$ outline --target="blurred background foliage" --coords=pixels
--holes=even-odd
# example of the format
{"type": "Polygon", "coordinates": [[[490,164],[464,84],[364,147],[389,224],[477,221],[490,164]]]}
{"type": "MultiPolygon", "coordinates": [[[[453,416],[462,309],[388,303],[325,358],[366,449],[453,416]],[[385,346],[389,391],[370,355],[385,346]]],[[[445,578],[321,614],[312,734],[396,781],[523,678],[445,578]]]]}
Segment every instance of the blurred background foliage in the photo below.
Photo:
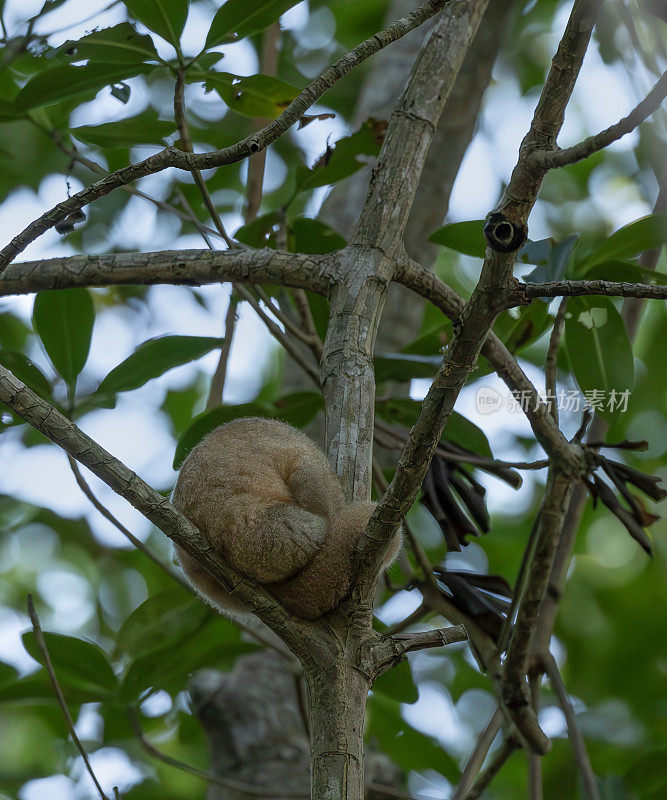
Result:
{"type": "MultiPolygon", "coordinates": [[[[131,547],[81,499],[64,501],[78,490],[69,477],[51,491],[53,447],[4,408],[0,421],[0,531],[0,793],[25,800],[94,796],[49,684],[26,614],[26,595],[33,594],[54,665],[81,737],[107,792],[115,784],[124,798],[204,798],[207,784],[149,756],[130,721],[137,714],[144,732],[164,753],[201,769],[209,768],[206,741],[188,706],[187,676],[200,666],[225,670],[257,645],[231,623],[214,615],[147,556],[131,547]]],[[[282,2],[221,3],[210,0],[164,0],[88,5],[77,0],[49,0],[42,5],[0,1],[3,24],[0,78],[0,216],[12,233],[55,202],[100,175],[179,141],[173,114],[174,70],[186,62],[188,123],[197,149],[226,147],[253,130],[257,119],[274,117],[327,64],[383,26],[389,5],[385,0],[282,2]],[[258,73],[263,31],[285,13],[276,76],[258,73]]],[[[310,389],[286,395],[281,387],[282,357],[241,302],[242,315],[224,407],[204,410],[230,289],[114,287],[0,299],[0,362],[115,452],[129,446],[128,462],[167,495],[183,454],[209,429],[239,415],[277,416],[303,428],[322,410],[321,396],[310,389]]],[[[665,796],[666,543],[664,522],[652,527],[653,557],[648,558],[605,507],[590,507],[585,512],[553,644],[607,799],[657,800],[665,796]]],[[[547,176],[535,214],[539,237],[522,253],[526,272],[543,270],[535,281],[566,276],[645,280],[635,257],[664,240],[664,218],[633,222],[651,212],[664,165],[665,114],[660,113],[620,146],[547,176]]],[[[236,164],[205,175],[224,224],[248,247],[275,246],[284,219],[289,248],[304,252],[328,252],[345,244],[342,235],[315,218],[328,188],[371,164],[382,143],[378,121],[352,124],[358,94],[370,67],[366,64],[335,86],[313,112],[330,115],[280,139],[270,150],[260,217],[243,226],[247,164],[236,164]]],[[[488,681],[464,646],[419,655],[378,686],[369,704],[368,738],[404,769],[415,797],[446,798],[494,704],[488,681]]],[[[609,389],[631,389],[626,412],[608,415],[611,439],[648,439],[647,452],[622,454],[627,463],[651,474],[664,474],[667,322],[661,304],[646,305],[634,345],[621,326],[617,301],[599,299],[605,314],[595,349],[584,326],[569,325],[559,367],[562,386],[572,391],[595,388],[590,376],[606,375],[609,389]]],[[[50,231],[26,257],[204,246],[191,217],[211,223],[191,176],[171,171],[141,181],[137,188],[166,204],[161,207],[121,190],[86,208],[86,218],[61,235],[50,231]]],[[[514,8],[474,141],[490,148],[484,191],[497,194],[513,163],[499,141],[499,112],[529,118],[570,3],[553,0],[519,0],[514,8]]],[[[500,575],[514,582],[545,476],[528,474],[519,493],[475,471],[488,490],[490,532],[449,556],[438,527],[422,506],[412,511],[410,524],[434,564],[500,575]]],[[[658,5],[617,0],[606,4],[593,47],[596,72],[582,77],[590,92],[623,86],[636,103],[664,58],[665,25],[658,5]]],[[[378,356],[378,417],[409,428],[425,381],[435,373],[452,325],[431,307],[423,307],[420,335],[397,352],[378,356]],[[410,389],[413,400],[386,395],[397,384],[410,389]]],[[[471,396],[490,371],[483,358],[444,437],[481,455],[523,460],[541,457],[527,426],[473,417],[471,396]]],[[[435,270],[464,295],[474,284],[483,250],[480,227],[465,210],[477,186],[461,186],[448,223],[432,237],[441,246],[435,270]]],[[[496,330],[533,377],[542,369],[555,308],[540,301],[499,318],[496,330]]],[[[541,717],[556,746],[544,761],[545,797],[556,800],[581,796],[562,715],[548,692],[541,717]]],[[[397,564],[379,606],[382,623],[396,622],[417,606],[416,591],[395,591],[408,577],[397,564]]],[[[91,485],[160,560],[171,562],[170,543],[112,499],[89,475],[91,485]]],[[[521,754],[515,754],[484,796],[504,800],[525,796],[526,768],[521,754]]],[[[585,117],[586,93],[572,103],[574,140],[605,126],[585,117]]],[[[309,297],[320,335],[326,326],[326,301],[309,297]]],[[[574,433],[581,416],[572,412],[562,423],[574,433]]]]}

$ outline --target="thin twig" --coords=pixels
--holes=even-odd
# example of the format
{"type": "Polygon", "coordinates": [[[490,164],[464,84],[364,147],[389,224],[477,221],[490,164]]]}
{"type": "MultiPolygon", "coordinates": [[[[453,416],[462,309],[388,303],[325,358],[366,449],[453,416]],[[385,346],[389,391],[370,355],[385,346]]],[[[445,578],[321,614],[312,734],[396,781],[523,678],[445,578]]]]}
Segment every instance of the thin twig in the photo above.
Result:
{"type": "Polygon", "coordinates": [[[288,331],[298,338],[312,349],[314,343],[312,337],[303,329],[292,320],[272,299],[260,286],[255,286],[254,290],[257,294],[259,298],[269,310],[284,326],[288,331]]]}
{"type": "Polygon", "coordinates": [[[185,578],[160,558],[117,519],[98,499],[85,479],[75,459],[68,454],[68,463],[78,485],[82,492],[101,515],[114,525],[134,546],[138,550],[144,554],[174,580],[192,593],[192,588],[185,578]]]}
{"type": "MultiPolygon", "coordinates": [[[[529,748],[525,748],[525,753],[528,764],[527,784],[528,784],[527,800],[543,800],[543,786],[542,765],[541,756],[534,752],[529,748]]],[[[542,673],[539,669],[532,672],[530,676],[529,682],[531,702],[533,713],[537,719],[540,707],[540,684],[542,673]]]]}
{"type": "Polygon", "coordinates": [[[554,321],[549,343],[545,366],[545,385],[547,401],[548,406],[555,423],[558,424],[559,416],[559,412],[556,398],[557,376],[557,365],[558,353],[564,325],[568,298],[564,297],[560,303],[554,321]]]}
{"type": "Polygon", "coordinates": [[[55,693],[59,705],[63,714],[73,742],[79,752],[101,800],[108,800],[95,774],[86,751],[81,742],[76,732],[74,722],[69,711],[64,695],[54,670],[50,655],[33,602],[33,597],[29,594],[27,600],[28,613],[32,624],[36,642],[44,658],[44,665],[55,693]]]}
{"type": "MultiPolygon", "coordinates": [[[[102,176],[107,176],[111,174],[95,161],[81,154],[75,146],[69,147],[65,145],[58,131],[49,129],[38,124],[31,117],[30,121],[40,130],[49,135],[58,148],[73,161],[78,163],[85,167],[95,174],[102,176]]],[[[164,211],[174,214],[186,221],[192,221],[188,214],[173,205],[158,199],[129,184],[126,184],[120,187],[123,191],[147,201],[164,211]]],[[[196,226],[200,231],[210,236],[222,237],[219,232],[196,221],[196,226]]]]}
{"type": "MultiPolygon", "coordinates": [[[[266,158],[266,148],[260,152],[249,157],[246,185],[246,207],[244,211],[244,220],[247,224],[255,219],[261,205],[266,158]]],[[[260,72],[265,75],[272,76],[276,75],[278,63],[280,38],[280,24],[276,22],[265,30],[260,65],[260,72]]],[[[263,118],[255,118],[255,128],[260,129],[270,121],[263,118]]]]}
{"type": "Polygon", "coordinates": [[[600,800],[600,794],[596,777],[591,765],[583,735],[577,721],[575,712],[559,669],[551,653],[547,653],[541,658],[544,668],[565,717],[570,741],[572,746],[575,759],[581,774],[584,792],[587,800],[600,800]]]}
{"type": "MultiPolygon", "coordinates": [[[[185,75],[183,69],[179,69],[176,78],[173,104],[175,119],[178,127],[182,149],[189,154],[194,152],[193,146],[186,119],[184,96],[185,75]]],[[[228,235],[200,170],[193,166],[190,170],[204,203],[218,232],[230,249],[238,247],[228,235]]]]}
{"type": "Polygon", "coordinates": [[[383,636],[392,636],[402,632],[412,625],[422,620],[431,610],[429,605],[424,600],[417,608],[403,619],[386,628],[383,632],[383,636]]]}
{"type": "Polygon", "coordinates": [[[323,344],[317,331],[306,292],[301,289],[296,289],[292,292],[302,322],[303,330],[310,336],[311,344],[311,348],[318,361],[321,359],[323,351],[323,344]]]}
{"type": "Polygon", "coordinates": [[[228,364],[237,321],[238,297],[232,285],[225,321],[224,341],[220,349],[219,360],[212,378],[206,405],[207,410],[214,408],[222,404],[228,364]]]}
{"type": "Polygon", "coordinates": [[[460,780],[451,800],[463,800],[466,796],[482,766],[495,739],[502,726],[504,715],[501,707],[497,706],[484,729],[479,736],[476,744],[465,766],[460,780]]]}
{"type": "Polygon", "coordinates": [[[511,755],[518,747],[517,742],[512,738],[507,738],[493,755],[492,755],[486,768],[481,771],[472,786],[465,795],[462,796],[460,800],[477,800],[500,770],[511,755]]]}
{"type": "Polygon", "coordinates": [[[642,101],[625,117],[618,122],[604,130],[566,149],[558,149],[551,151],[540,150],[533,153],[529,156],[529,161],[537,168],[542,170],[560,167],[577,162],[608,146],[636,128],[658,109],[662,101],[667,94],[667,72],[665,72],[642,101]]]}
{"type": "Polygon", "coordinates": [[[320,387],[319,372],[311,365],[280,328],[269,316],[262,308],[259,302],[245,286],[239,284],[235,287],[238,293],[249,304],[264,323],[271,334],[277,340],[313,381],[318,388],[320,387]]]}

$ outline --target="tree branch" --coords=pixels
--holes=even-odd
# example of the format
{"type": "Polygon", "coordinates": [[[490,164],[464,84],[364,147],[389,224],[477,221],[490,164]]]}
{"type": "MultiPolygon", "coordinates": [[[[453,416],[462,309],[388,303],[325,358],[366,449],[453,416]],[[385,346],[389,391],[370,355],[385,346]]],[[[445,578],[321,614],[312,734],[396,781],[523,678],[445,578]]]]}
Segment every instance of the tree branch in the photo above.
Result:
{"type": "Polygon", "coordinates": [[[370,665],[375,677],[385,672],[401,660],[406,653],[435,648],[458,642],[466,641],[468,637],[465,627],[460,624],[451,627],[435,629],[417,633],[407,634],[399,634],[382,639],[373,646],[370,658],[370,665]]]}
{"type": "Polygon", "coordinates": [[[600,800],[600,794],[596,777],[593,771],[588,755],[584,739],[577,721],[575,712],[556,662],[551,653],[546,653],[543,658],[543,666],[566,719],[568,734],[573,750],[576,762],[580,771],[584,790],[587,800],[600,800]]]}
{"type": "Polygon", "coordinates": [[[598,280],[563,280],[532,284],[533,283],[520,284],[517,288],[517,293],[519,297],[523,298],[518,304],[538,298],[547,298],[568,296],[595,295],[655,299],[667,299],[667,285],[644,284],[598,280]]]}
{"type": "Polygon", "coordinates": [[[484,729],[480,734],[474,749],[467,761],[459,783],[453,795],[451,800],[463,800],[466,796],[487,757],[488,752],[501,728],[504,716],[502,708],[498,706],[484,729]]]}
{"type": "Polygon", "coordinates": [[[366,199],[352,241],[354,245],[376,247],[386,253],[391,253],[400,245],[424,166],[427,154],[445,104],[454,84],[460,68],[474,38],[489,0],[471,0],[448,17],[443,15],[432,30],[415,63],[408,83],[402,96],[392,114],[378,163],[372,174],[366,199]]]}
{"type": "Polygon", "coordinates": [[[326,450],[350,500],[368,500],[371,485],[375,382],[373,366],[373,354],[377,330],[395,265],[393,258],[402,248],[402,236],[432,136],[446,98],[473,36],[488,0],[474,0],[457,6],[457,13],[441,17],[421,51],[410,82],[397,112],[393,114],[352,244],[340,252],[341,280],[332,288],[330,320],[321,363],[322,385],[326,411],[326,450]]]}
{"type": "Polygon", "coordinates": [[[533,751],[539,754],[546,754],[551,744],[540,728],[534,711],[531,705],[531,695],[526,681],[531,643],[538,622],[540,609],[544,599],[562,526],[574,481],[572,477],[564,474],[557,468],[550,467],[544,499],[537,518],[535,532],[531,539],[534,543],[534,549],[529,545],[518,580],[507,621],[510,625],[516,615],[503,667],[502,682],[503,701],[519,731],[533,751]]]}
{"type": "Polygon", "coordinates": [[[227,368],[235,331],[238,316],[237,312],[238,300],[232,288],[224,324],[224,341],[220,350],[219,360],[212,378],[206,405],[206,411],[222,404],[224,388],[226,380],[227,368]]]}
{"type": "Polygon", "coordinates": [[[667,94],[667,72],[665,72],[642,101],[625,117],[618,122],[597,134],[591,136],[568,148],[549,151],[534,151],[528,160],[539,170],[547,170],[575,163],[588,157],[631,132],[656,111],[667,94]]]}
{"type": "Polygon", "coordinates": [[[224,251],[196,250],[163,251],[148,253],[121,253],[98,255],[80,255],[17,263],[8,267],[0,278],[0,297],[15,294],[26,294],[46,289],[133,284],[149,285],[163,283],[182,285],[202,285],[226,282],[270,283],[309,289],[316,293],[327,295],[333,277],[335,261],[329,256],[293,254],[265,248],[261,250],[228,250],[224,251]]]}
{"type": "MultiPolygon", "coordinates": [[[[492,330],[488,335],[481,351],[498,375],[515,395],[526,398],[528,402],[522,403],[522,409],[529,421],[536,437],[547,453],[567,459],[571,447],[550,416],[547,406],[542,401],[537,390],[520,367],[516,359],[492,330]]],[[[400,264],[395,276],[395,280],[419,294],[432,303],[451,319],[457,320],[466,302],[434,273],[408,258],[400,264]]]]}
{"type": "Polygon", "coordinates": [[[554,422],[558,425],[559,415],[559,411],[556,398],[557,378],[557,362],[559,349],[564,325],[567,306],[567,298],[563,298],[560,303],[555,317],[551,334],[549,344],[545,365],[545,385],[546,395],[548,399],[547,404],[554,422]]]}
{"type": "Polygon", "coordinates": [[[28,613],[32,624],[36,642],[44,659],[44,665],[55,693],[59,705],[63,714],[73,742],[80,754],[90,777],[101,799],[108,800],[94,772],[87,753],[78,736],[61,687],[54,670],[50,655],[34,605],[32,595],[27,595],[28,613]]]}
{"type": "Polygon", "coordinates": [[[447,5],[452,0],[430,0],[424,6],[364,41],[325,70],[301,92],[295,100],[274,120],[260,130],[246,137],[234,145],[220,150],[197,154],[187,153],[175,147],[169,147],[142,161],[120,169],[58,204],[30,224],[0,251],[0,272],[33,241],[67,216],[125,184],[171,167],[189,171],[193,169],[203,170],[235,163],[263,150],[289,130],[314,103],[339,80],[372,55],[420,25],[447,5]]]}
{"type": "Polygon", "coordinates": [[[473,785],[466,794],[461,797],[461,800],[477,800],[503,766],[507,760],[519,746],[515,740],[511,737],[504,740],[502,744],[492,756],[487,766],[478,776],[473,785]]]}
{"type": "MultiPolygon", "coordinates": [[[[535,150],[553,147],[564,118],[564,114],[589,43],[596,16],[602,0],[576,0],[538,103],[530,129],[522,143],[518,161],[502,200],[492,217],[502,217],[502,225],[494,224],[493,235],[502,228],[502,236],[495,239],[489,233],[489,245],[479,281],[458,319],[453,339],[448,346],[441,366],[425,398],[388,490],[374,513],[357,550],[360,584],[372,584],[386,547],[412,504],[431,458],[467,377],[474,368],[478,356],[496,318],[505,307],[514,283],[512,271],[517,251],[525,238],[528,216],[536,200],[544,175],[526,164],[528,154],[535,150]],[[511,234],[509,248],[502,243],[508,228],[511,234]]],[[[579,470],[580,453],[578,449],[566,447],[562,456],[550,453],[564,474],[576,474],[579,470]]]]}

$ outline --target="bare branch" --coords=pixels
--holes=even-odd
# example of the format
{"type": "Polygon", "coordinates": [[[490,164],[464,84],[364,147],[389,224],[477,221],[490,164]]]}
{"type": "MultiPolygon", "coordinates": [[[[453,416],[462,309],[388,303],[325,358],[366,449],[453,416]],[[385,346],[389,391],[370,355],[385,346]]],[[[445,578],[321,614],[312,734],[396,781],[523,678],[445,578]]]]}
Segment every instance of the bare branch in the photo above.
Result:
{"type": "MultiPolygon", "coordinates": [[[[178,127],[182,149],[187,153],[194,153],[193,146],[185,114],[184,90],[185,80],[184,70],[179,68],[176,79],[173,104],[175,121],[178,127]]],[[[228,235],[200,170],[193,166],[190,171],[204,203],[219,234],[230,249],[237,246],[228,235]]]]}
{"type": "Polygon", "coordinates": [[[206,406],[207,410],[221,405],[223,397],[224,387],[226,380],[227,368],[236,325],[238,317],[237,311],[238,303],[238,299],[232,288],[225,318],[224,329],[224,341],[220,350],[220,354],[217,366],[212,379],[206,406]]]}
{"type": "Polygon", "coordinates": [[[550,412],[556,424],[558,424],[559,414],[556,398],[557,376],[557,363],[558,353],[564,325],[567,306],[567,298],[564,298],[559,305],[553,325],[545,365],[545,386],[550,412]]]}
{"type": "Polygon", "coordinates": [[[34,605],[32,595],[28,595],[27,602],[29,616],[32,624],[36,642],[44,659],[44,665],[56,695],[57,700],[67,724],[72,740],[80,754],[88,772],[101,800],[108,800],[95,774],[87,754],[76,732],[74,722],[69,711],[65,698],[54,669],[49,652],[34,605]]]}
{"type": "Polygon", "coordinates": [[[465,627],[461,625],[456,625],[451,627],[435,629],[417,633],[393,635],[379,641],[371,648],[370,661],[374,675],[379,675],[388,670],[404,657],[405,653],[441,647],[453,643],[466,641],[468,637],[465,627]]]}
{"type": "Polygon", "coordinates": [[[385,253],[391,253],[401,241],[429,148],[445,103],[451,91],[460,68],[474,38],[489,0],[472,0],[456,10],[456,14],[442,17],[432,30],[416,61],[408,84],[392,115],[377,166],[372,175],[367,196],[352,241],[355,245],[379,247],[385,253]]]}
{"type": "Polygon", "coordinates": [[[488,786],[496,775],[504,765],[507,760],[518,747],[518,743],[511,737],[506,739],[490,759],[488,766],[479,774],[473,785],[466,794],[461,797],[460,800],[477,800],[488,786]]]}
{"type": "Polygon", "coordinates": [[[252,308],[265,325],[273,337],[279,342],[295,361],[302,368],[319,389],[320,384],[319,379],[319,375],[317,369],[310,364],[307,359],[289,338],[262,308],[259,302],[246,287],[240,285],[235,288],[239,294],[252,308]]]}
{"type": "Polygon", "coordinates": [[[597,295],[636,298],[659,299],[667,299],[667,285],[644,284],[598,280],[565,280],[533,284],[529,283],[520,285],[517,290],[520,297],[527,299],[588,295],[597,295]]]}
{"type": "Polygon", "coordinates": [[[174,147],[168,147],[145,160],[120,169],[63,201],[31,223],[0,252],[0,273],[29,244],[60,221],[86,205],[135,180],[171,167],[190,171],[194,169],[203,170],[235,163],[263,150],[285,133],[329,89],[339,80],[372,55],[420,25],[447,5],[452,0],[430,0],[425,5],[364,41],[325,70],[301,92],[295,100],[274,120],[261,130],[246,137],[234,145],[220,150],[197,154],[187,153],[174,147]]]}
{"type": "Polygon", "coordinates": [[[502,709],[499,705],[495,710],[486,726],[479,736],[474,749],[467,761],[459,783],[451,800],[463,800],[471,787],[475,778],[482,767],[491,746],[501,728],[504,716],[502,709]]]}
{"type": "Polygon", "coordinates": [[[0,278],[0,296],[30,293],[47,289],[135,284],[149,285],[163,283],[182,285],[202,285],[228,282],[270,283],[305,288],[326,296],[332,279],[335,260],[328,256],[284,253],[266,248],[261,250],[228,250],[224,251],[194,250],[164,251],[148,253],[120,253],[100,255],[81,255],[17,263],[7,268],[0,278]]]}
{"type": "Polygon", "coordinates": [[[531,642],[537,627],[540,609],[544,599],[564,518],[574,482],[573,478],[552,467],[549,472],[545,494],[537,519],[535,531],[531,538],[534,543],[534,552],[528,547],[517,585],[507,623],[511,624],[516,613],[506,657],[503,665],[502,686],[503,701],[519,731],[535,753],[544,754],[550,747],[550,742],[540,728],[532,706],[530,692],[526,680],[531,642]]]}
{"type": "MultiPolygon", "coordinates": [[[[244,210],[244,220],[247,224],[255,219],[260,208],[262,197],[266,158],[266,149],[251,156],[248,163],[248,170],[246,182],[246,206],[244,210]]],[[[264,31],[260,68],[262,75],[276,76],[279,57],[279,49],[281,34],[279,22],[276,22],[264,31]]],[[[270,120],[259,118],[255,118],[255,126],[260,129],[267,124],[270,120]]]]}
{"type": "Polygon", "coordinates": [[[646,97],[625,117],[618,122],[597,134],[591,136],[568,148],[549,151],[535,151],[530,155],[529,160],[538,170],[546,170],[571,164],[586,158],[621,138],[632,131],[657,110],[667,94],[667,72],[665,72],[653,87],[646,97]]]}
{"type": "Polygon", "coordinates": [[[542,659],[544,668],[566,719],[568,734],[573,750],[576,762],[580,771],[584,790],[587,800],[600,800],[600,794],[597,781],[589,759],[584,739],[577,721],[575,712],[556,662],[551,653],[546,653],[542,659]]]}
{"type": "MultiPolygon", "coordinates": [[[[527,402],[522,404],[522,408],[528,419],[537,439],[549,454],[557,453],[558,457],[567,458],[569,444],[551,417],[537,390],[520,367],[516,359],[494,333],[490,331],[482,348],[481,352],[489,361],[495,371],[513,393],[521,397],[527,398],[527,402]]],[[[411,260],[407,259],[400,264],[395,276],[396,281],[416,292],[431,302],[451,319],[457,320],[464,306],[464,300],[434,273],[411,260]]]]}
{"type": "Polygon", "coordinates": [[[301,289],[294,289],[293,294],[294,300],[298,310],[301,319],[303,331],[309,338],[306,340],[318,362],[322,358],[323,348],[322,342],[316,328],[314,320],[306,292],[301,289]]]}

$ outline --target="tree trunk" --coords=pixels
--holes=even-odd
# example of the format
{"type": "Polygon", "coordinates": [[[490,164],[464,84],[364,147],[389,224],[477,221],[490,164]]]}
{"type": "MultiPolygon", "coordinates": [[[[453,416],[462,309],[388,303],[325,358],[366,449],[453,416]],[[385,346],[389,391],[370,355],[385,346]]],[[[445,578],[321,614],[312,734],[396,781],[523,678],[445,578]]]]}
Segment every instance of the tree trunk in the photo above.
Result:
{"type": "Polygon", "coordinates": [[[311,735],[312,793],[313,800],[362,800],[364,794],[363,733],[367,697],[370,687],[370,680],[345,660],[341,659],[328,669],[320,669],[308,674],[311,735]]]}

